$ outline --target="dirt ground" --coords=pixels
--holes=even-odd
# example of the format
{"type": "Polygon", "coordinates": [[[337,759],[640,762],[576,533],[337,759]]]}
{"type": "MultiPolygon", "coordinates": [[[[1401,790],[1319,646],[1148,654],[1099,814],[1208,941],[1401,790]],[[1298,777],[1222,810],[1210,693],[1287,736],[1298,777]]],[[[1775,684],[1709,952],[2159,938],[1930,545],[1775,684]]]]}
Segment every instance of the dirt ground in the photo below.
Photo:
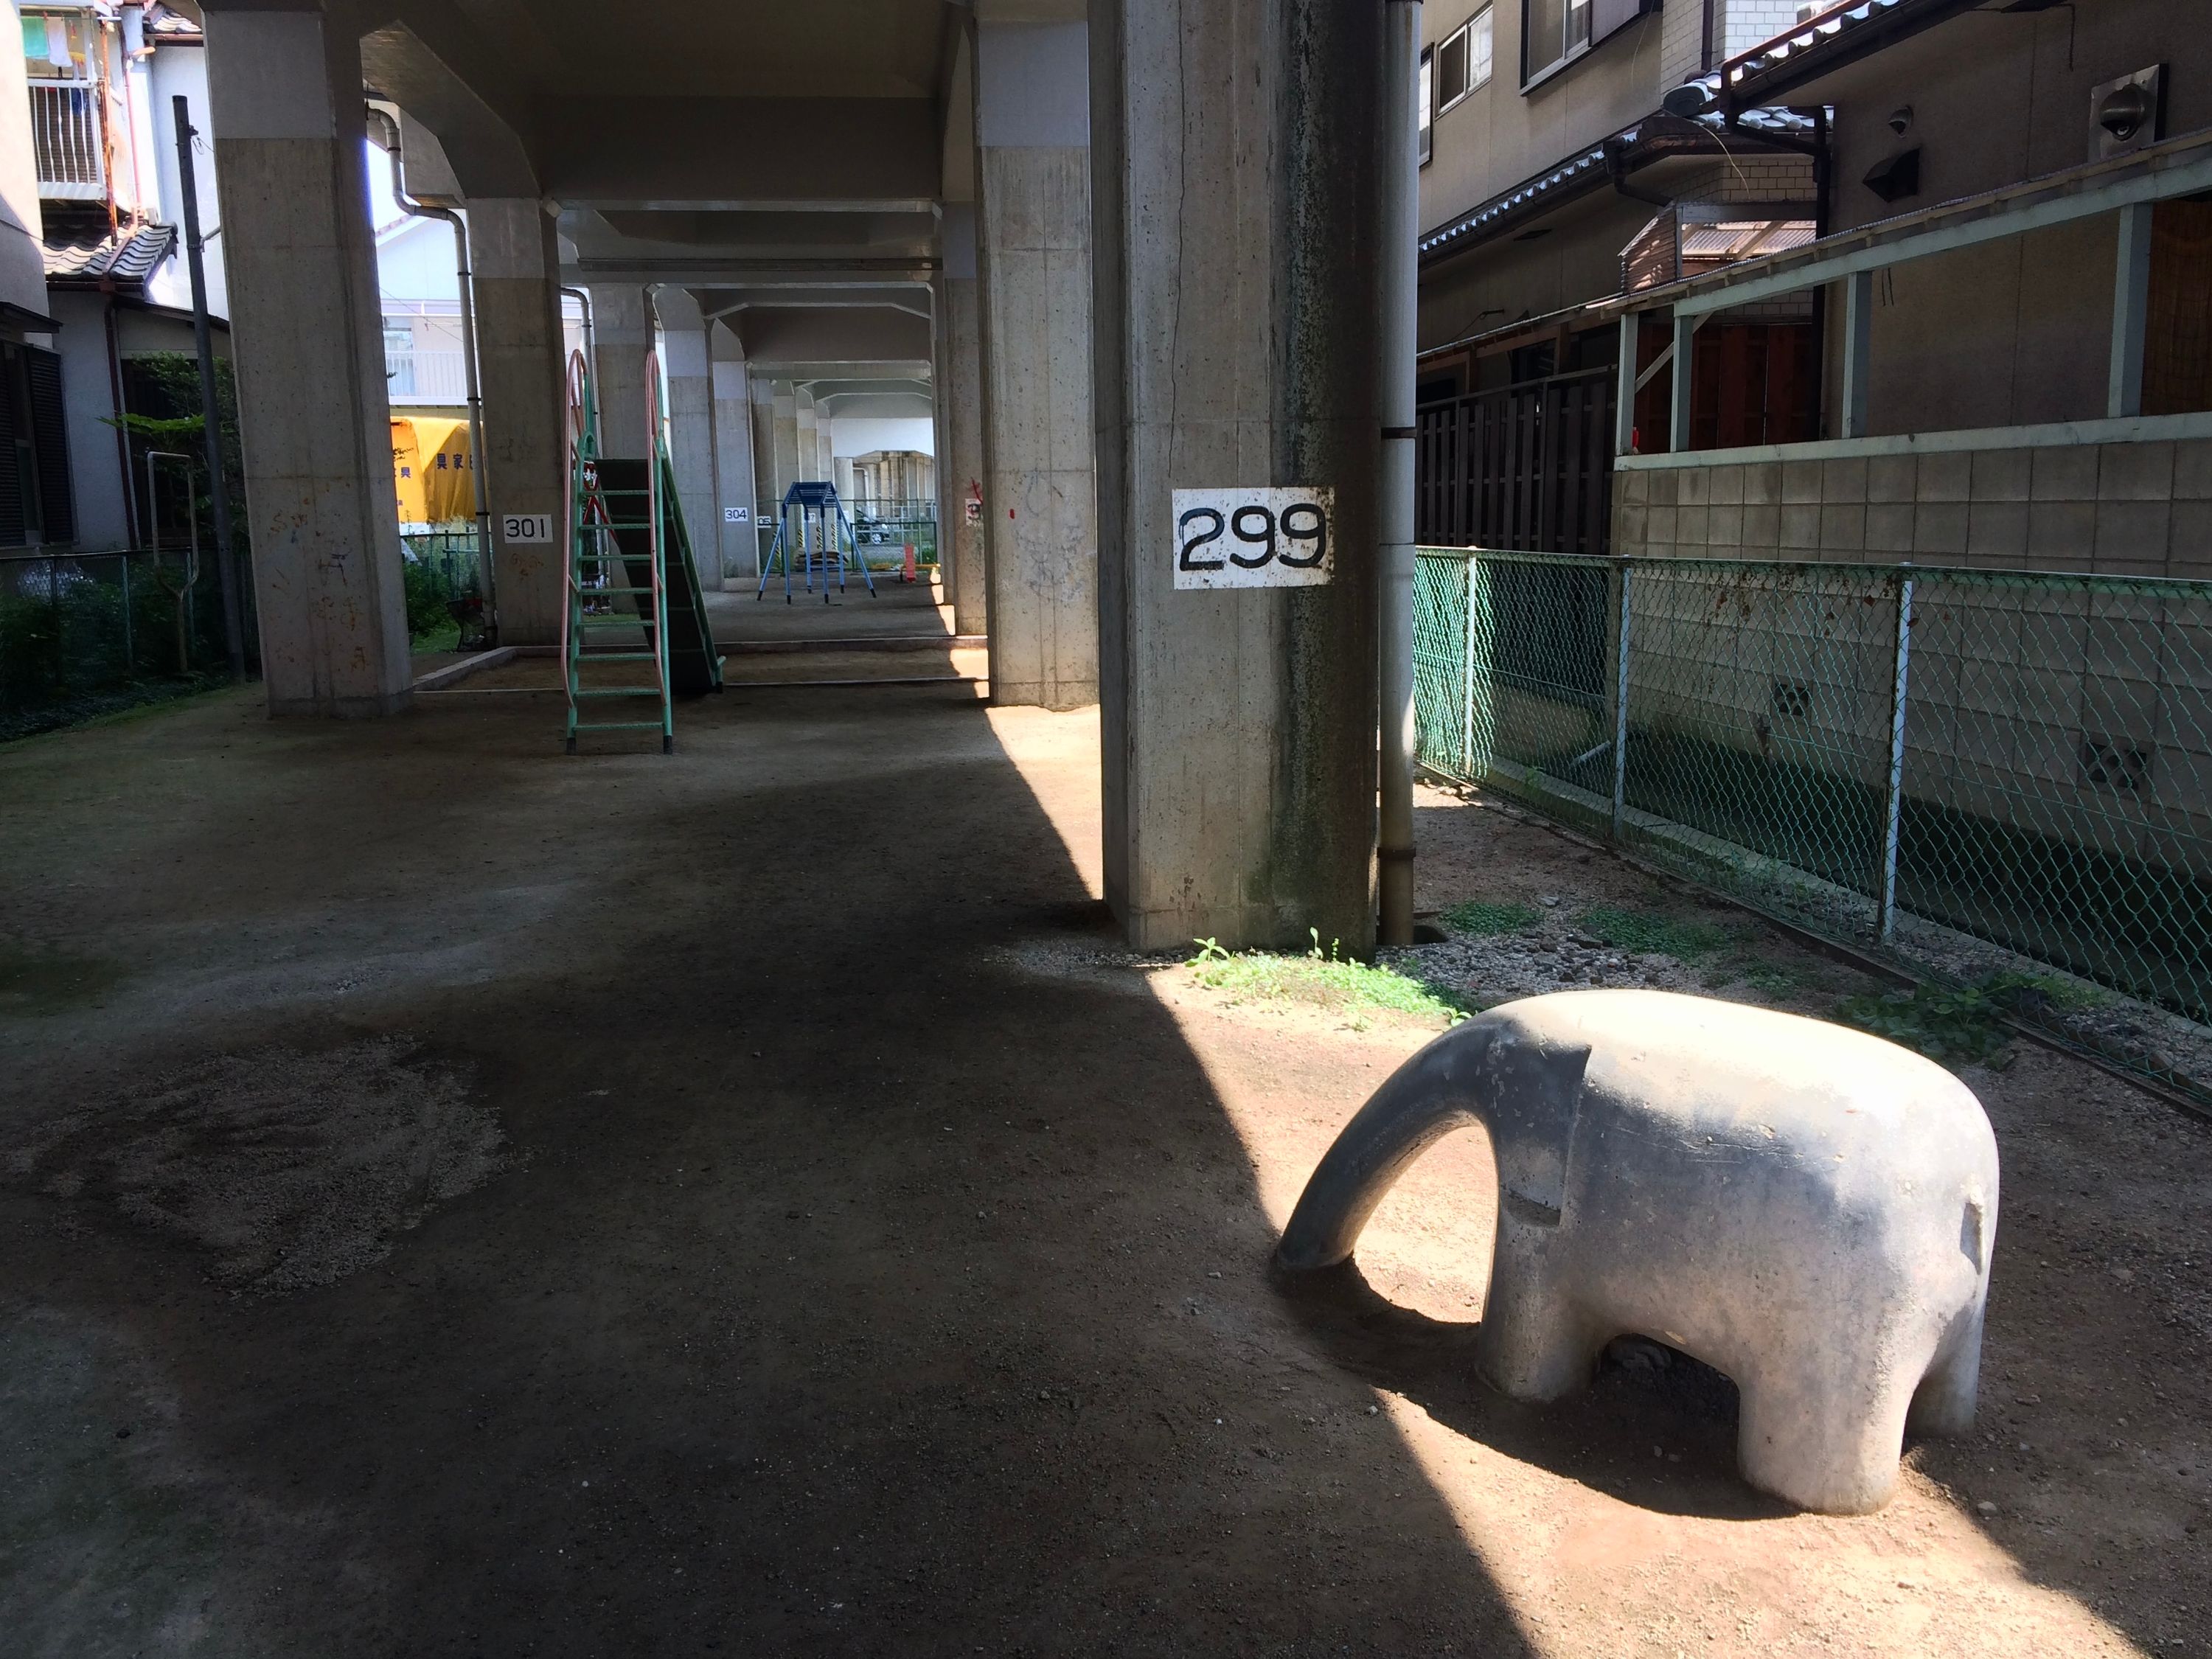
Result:
{"type": "MultiPolygon", "coordinates": [[[[1377,1214],[1353,1274],[1301,1288],[1269,1273],[1273,1235],[1332,1133],[1427,1030],[1414,1023],[1225,1001],[1175,967],[1131,963],[1115,950],[1098,898],[1096,717],[988,709],[957,685],[733,690],[680,710],[676,757],[619,744],[563,760],[555,702],[534,695],[441,698],[387,723],[270,725],[242,694],[0,749],[0,1625],[10,1655],[1395,1654],[1526,1655],[2194,1653],[2207,1643],[2205,1312],[2191,1231],[2209,1163],[2203,1131],[2080,1065],[2026,1048],[2002,1073],[1969,1073],[1996,1121],[2006,1167],[1979,1437],[1913,1447],[1898,1502],[1857,1521],[1786,1515],[1735,1478],[1726,1385],[1691,1366],[1608,1369],[1583,1397],[1536,1411],[1487,1395],[1467,1363],[1492,1220],[1487,1152],[1474,1135],[1439,1146],[1377,1214]]],[[[1627,867],[1490,805],[1424,795],[1422,904],[1556,896],[1563,930],[1590,903],[1690,905],[1627,867]]],[[[1849,988],[1808,961],[1789,996],[1849,988]]]]}

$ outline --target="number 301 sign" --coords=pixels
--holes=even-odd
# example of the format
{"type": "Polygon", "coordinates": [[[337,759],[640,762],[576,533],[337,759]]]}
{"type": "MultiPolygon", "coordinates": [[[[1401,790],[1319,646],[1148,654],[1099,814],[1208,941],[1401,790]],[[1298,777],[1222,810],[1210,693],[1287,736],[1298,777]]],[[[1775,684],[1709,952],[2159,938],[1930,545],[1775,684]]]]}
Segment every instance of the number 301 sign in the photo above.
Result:
{"type": "Polygon", "coordinates": [[[1235,588],[1327,585],[1333,578],[1334,489],[1330,486],[1229,489],[1173,489],[1174,527],[1173,586],[1178,589],[1235,588]]]}

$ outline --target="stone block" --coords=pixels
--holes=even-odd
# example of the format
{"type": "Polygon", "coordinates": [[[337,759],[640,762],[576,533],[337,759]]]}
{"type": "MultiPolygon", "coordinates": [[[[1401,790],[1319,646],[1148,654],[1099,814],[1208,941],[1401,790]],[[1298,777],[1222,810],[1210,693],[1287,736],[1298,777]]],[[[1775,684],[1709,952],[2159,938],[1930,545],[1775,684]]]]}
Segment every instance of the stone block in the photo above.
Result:
{"type": "Polygon", "coordinates": [[[2108,443],[2100,447],[2099,500],[2121,501],[2168,501],[2173,494],[2175,453],[2172,442],[2108,443]]]}
{"type": "Polygon", "coordinates": [[[1711,508],[1707,506],[1686,504],[1677,509],[1676,542],[1684,548],[1702,548],[1708,544],[1711,508]]]}
{"type": "Polygon", "coordinates": [[[1927,453],[1917,457],[1914,495],[1917,502],[1964,502],[1970,499],[1972,455],[1961,452],[1927,453]]]}
{"type": "Polygon", "coordinates": [[[2171,526],[2171,503],[2166,501],[2107,500],[2096,505],[2094,569],[2102,574],[2163,575],[2168,573],[2168,543],[2171,526]]]}
{"type": "MultiPolygon", "coordinates": [[[[1964,501],[1930,501],[1924,500],[1915,507],[1913,550],[1917,558],[1963,559],[1967,547],[1968,509],[1964,501]]],[[[1926,473],[1923,466],[1922,476],[1924,487],[1926,473]]]]}
{"type": "Polygon", "coordinates": [[[2212,500],[2212,438],[2184,440],[2174,444],[2173,497],[2178,500],[2212,500]]]}
{"type": "MultiPolygon", "coordinates": [[[[1971,504],[1966,552],[1969,562],[1976,565],[2018,566],[2026,561],[2027,507],[2024,500],[1976,500],[1971,504]]],[[[2021,469],[2024,486],[2026,468],[2021,469]]]]}
{"type": "Polygon", "coordinates": [[[2094,501],[2098,494],[2099,450],[2091,445],[2040,447],[2031,452],[2031,495],[2035,501],[2094,501]]]}
{"type": "Polygon", "coordinates": [[[1822,501],[1831,503],[1863,504],[1868,498],[1868,464],[1865,456],[1831,458],[1821,464],[1822,501]]]}
{"type": "Polygon", "coordinates": [[[1866,499],[1871,503],[1911,502],[1914,498],[1917,458],[1911,453],[1873,456],[1868,459],[1866,499]]]}
{"type": "Polygon", "coordinates": [[[1709,502],[1714,506],[1739,506],[1744,501],[1744,466],[1716,466],[1710,470],[1709,502]]]}
{"type": "Polygon", "coordinates": [[[1781,500],[1785,504],[1816,503],[1822,499],[1823,463],[1814,460],[1790,460],[1782,463],[1781,500]]]}
{"type": "Polygon", "coordinates": [[[1971,458],[1971,499],[1976,503],[2025,501],[2029,495],[2030,452],[2024,450],[1988,450],[1973,452],[1971,458]]]}
{"type": "Polygon", "coordinates": [[[1866,541],[1866,507],[1862,504],[1832,503],[1823,506],[1820,512],[1820,544],[1825,552],[1857,554],[1864,551],[1866,541]]]}
{"type": "Polygon", "coordinates": [[[2212,500],[2178,501],[2172,504],[2169,527],[2167,574],[2172,576],[2212,580],[2212,500]]]}
{"type": "Polygon", "coordinates": [[[1782,507],[1780,546],[1784,553],[1793,555],[1812,555],[1820,548],[1820,507],[1813,503],[1790,503],[1782,507]]]}
{"type": "Polygon", "coordinates": [[[2096,504],[2087,500],[2038,500],[2029,507],[2027,556],[2030,568],[2086,569],[2094,548],[2096,504]]]}
{"type": "Polygon", "coordinates": [[[1710,516],[1707,544],[1717,556],[1736,556],[1743,552],[1744,520],[1746,509],[1739,505],[1716,505],[1708,509],[1710,516]]]}
{"type": "Polygon", "coordinates": [[[1865,550],[1870,554],[1907,556],[1913,551],[1914,507],[1909,502],[1871,502],[1865,509],[1865,550]]]}
{"type": "Polygon", "coordinates": [[[1763,556],[1778,553],[1780,546],[1780,507],[1770,501],[1758,504],[1748,504],[1742,508],[1741,544],[1747,556],[1763,556]]]}
{"type": "Polygon", "coordinates": [[[1711,468],[1703,466],[1692,466],[1680,470],[1678,503],[1684,507],[1702,507],[1709,503],[1711,468]]]}
{"type": "Polygon", "coordinates": [[[1744,483],[1743,501],[1746,505],[1778,504],[1781,501],[1781,484],[1782,465],[1778,461],[1753,462],[1743,467],[1744,483]]]}

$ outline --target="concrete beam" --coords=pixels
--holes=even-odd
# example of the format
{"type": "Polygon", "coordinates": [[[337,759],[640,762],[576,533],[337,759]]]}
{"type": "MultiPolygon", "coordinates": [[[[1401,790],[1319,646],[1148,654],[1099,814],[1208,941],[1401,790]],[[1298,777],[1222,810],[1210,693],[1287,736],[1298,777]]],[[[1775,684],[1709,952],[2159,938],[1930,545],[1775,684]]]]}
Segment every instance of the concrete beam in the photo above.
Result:
{"type": "Polygon", "coordinates": [[[613,97],[562,101],[541,121],[540,165],[546,191],[564,201],[598,206],[714,201],[933,201],[939,188],[939,145],[933,105],[921,99],[837,98],[613,97]]]}
{"type": "MultiPolygon", "coordinates": [[[[476,85],[464,79],[410,25],[394,23],[364,34],[361,45],[365,88],[390,100],[434,134],[462,194],[482,197],[520,198],[540,195],[538,176],[525,139],[476,85]]],[[[510,94],[506,103],[511,114],[520,101],[510,94]]]]}
{"type": "Polygon", "coordinates": [[[765,306],[748,307],[730,318],[749,359],[767,362],[870,362],[928,359],[931,350],[928,316],[886,307],[820,307],[765,306]]]}

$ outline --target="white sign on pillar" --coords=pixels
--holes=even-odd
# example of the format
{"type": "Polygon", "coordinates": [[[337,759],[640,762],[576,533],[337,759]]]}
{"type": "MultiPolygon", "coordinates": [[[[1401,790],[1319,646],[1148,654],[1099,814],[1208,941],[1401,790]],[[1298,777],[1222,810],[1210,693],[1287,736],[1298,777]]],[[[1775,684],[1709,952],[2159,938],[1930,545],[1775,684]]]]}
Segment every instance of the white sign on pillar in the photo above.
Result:
{"type": "Polygon", "coordinates": [[[554,538],[553,515],[545,514],[504,514],[501,520],[501,538],[507,543],[519,544],[550,543],[554,538]]]}
{"type": "Polygon", "coordinates": [[[748,507],[725,507],[724,511],[724,520],[726,524],[738,526],[749,525],[750,519],[750,510],[748,507]]]}
{"type": "Polygon", "coordinates": [[[1334,489],[1328,486],[1175,490],[1171,492],[1176,530],[1172,550],[1173,585],[1176,590],[1321,586],[1332,581],[1334,563],[1334,489]]]}

